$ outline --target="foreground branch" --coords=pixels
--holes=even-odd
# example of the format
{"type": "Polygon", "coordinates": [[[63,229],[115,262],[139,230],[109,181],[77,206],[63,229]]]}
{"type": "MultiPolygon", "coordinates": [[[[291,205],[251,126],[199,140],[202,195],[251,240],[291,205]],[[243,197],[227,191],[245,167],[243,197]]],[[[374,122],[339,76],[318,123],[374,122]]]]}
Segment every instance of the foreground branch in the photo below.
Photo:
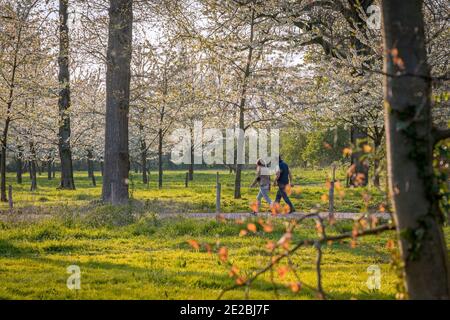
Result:
{"type": "MultiPolygon", "coordinates": [[[[272,269],[276,265],[285,258],[288,258],[300,248],[310,246],[318,246],[329,241],[338,241],[346,239],[354,239],[360,237],[379,234],[390,230],[394,230],[395,226],[392,224],[385,224],[374,228],[360,231],[356,232],[353,231],[333,236],[325,236],[319,239],[307,239],[297,242],[294,247],[286,251],[282,254],[277,256],[273,256],[270,263],[265,267],[257,272],[244,283],[242,284],[235,284],[229,287],[222,290],[217,299],[220,300],[225,293],[232,290],[242,286],[248,287],[261,275],[272,269]]],[[[322,291],[321,285],[319,285],[319,292],[322,291]]],[[[319,261],[319,269],[320,267],[320,260],[319,261]]],[[[321,259],[321,251],[320,253],[320,257],[321,259]]],[[[320,279],[317,280],[320,282],[320,279]]]]}

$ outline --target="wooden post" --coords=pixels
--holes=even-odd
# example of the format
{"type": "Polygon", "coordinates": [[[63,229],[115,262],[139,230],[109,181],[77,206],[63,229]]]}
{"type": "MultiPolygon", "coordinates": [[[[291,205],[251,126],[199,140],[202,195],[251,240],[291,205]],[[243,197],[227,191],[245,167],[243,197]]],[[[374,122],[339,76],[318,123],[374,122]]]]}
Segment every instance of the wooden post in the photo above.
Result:
{"type": "Polygon", "coordinates": [[[221,186],[219,178],[219,172],[217,172],[216,177],[216,214],[220,214],[220,210],[221,194],[221,186]]]}
{"type": "Polygon", "coordinates": [[[11,212],[13,208],[12,188],[12,185],[9,185],[8,192],[8,196],[9,208],[11,212]]]}
{"type": "Polygon", "coordinates": [[[188,187],[189,173],[190,172],[186,172],[185,181],[185,187],[187,188],[188,187]]]}
{"type": "Polygon", "coordinates": [[[336,166],[334,163],[332,166],[332,179],[330,183],[329,194],[329,218],[332,219],[334,218],[334,194],[335,176],[336,166]]]}

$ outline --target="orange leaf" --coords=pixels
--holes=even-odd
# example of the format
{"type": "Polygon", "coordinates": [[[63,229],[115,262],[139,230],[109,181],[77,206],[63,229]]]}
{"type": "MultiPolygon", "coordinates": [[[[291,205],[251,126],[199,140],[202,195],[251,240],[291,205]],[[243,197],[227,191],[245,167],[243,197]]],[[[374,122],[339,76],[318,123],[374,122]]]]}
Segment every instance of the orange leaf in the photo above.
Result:
{"type": "Polygon", "coordinates": [[[290,283],[289,286],[292,292],[296,293],[300,291],[302,286],[300,282],[292,282],[294,283],[290,283]]]}
{"type": "Polygon", "coordinates": [[[192,240],[187,240],[187,243],[191,246],[196,250],[199,250],[200,248],[200,247],[199,243],[195,240],[190,239],[192,240]]]}
{"type": "Polygon", "coordinates": [[[287,186],[286,184],[285,191],[286,192],[288,196],[290,196],[292,192],[292,188],[290,184],[288,184],[287,186]]]}
{"type": "Polygon", "coordinates": [[[248,231],[247,233],[247,230],[243,229],[241,230],[240,231],[239,236],[242,236],[240,237],[247,235],[248,231]]]}
{"type": "Polygon", "coordinates": [[[236,280],[236,284],[241,285],[245,284],[246,281],[244,277],[238,277],[236,280]]]}
{"type": "Polygon", "coordinates": [[[370,153],[372,151],[372,147],[370,145],[366,144],[363,146],[363,151],[366,153],[370,153]]]}
{"type": "Polygon", "coordinates": [[[265,224],[263,228],[264,232],[271,233],[273,230],[273,226],[270,224],[265,224]]]}
{"type": "Polygon", "coordinates": [[[350,156],[352,153],[352,149],[350,148],[344,148],[343,151],[343,156],[350,156]]]}
{"type": "Polygon", "coordinates": [[[259,208],[258,209],[258,204],[255,200],[255,202],[251,203],[250,207],[253,213],[254,212],[258,212],[259,208]]]}
{"type": "Polygon", "coordinates": [[[229,273],[230,277],[238,276],[239,270],[234,264],[230,269],[229,273]]]}
{"type": "Polygon", "coordinates": [[[219,256],[220,261],[225,262],[227,261],[228,257],[228,249],[225,247],[221,247],[219,250],[218,254],[219,256]]]}
{"type": "Polygon", "coordinates": [[[247,225],[247,229],[252,232],[255,233],[257,232],[257,228],[255,224],[254,223],[250,223],[248,224],[247,225]]]}
{"type": "Polygon", "coordinates": [[[273,251],[274,250],[276,246],[274,242],[272,241],[268,241],[266,245],[266,247],[269,251],[273,251]]]}
{"type": "Polygon", "coordinates": [[[395,242],[391,239],[389,239],[386,244],[386,248],[390,250],[394,249],[395,247],[395,242]]]}
{"type": "Polygon", "coordinates": [[[287,273],[288,273],[289,269],[289,267],[287,266],[282,266],[277,269],[278,274],[280,278],[284,278],[287,273]]]}
{"type": "Polygon", "coordinates": [[[271,209],[272,215],[278,215],[276,214],[280,213],[280,204],[276,202],[275,202],[273,203],[272,204],[271,209]]]}

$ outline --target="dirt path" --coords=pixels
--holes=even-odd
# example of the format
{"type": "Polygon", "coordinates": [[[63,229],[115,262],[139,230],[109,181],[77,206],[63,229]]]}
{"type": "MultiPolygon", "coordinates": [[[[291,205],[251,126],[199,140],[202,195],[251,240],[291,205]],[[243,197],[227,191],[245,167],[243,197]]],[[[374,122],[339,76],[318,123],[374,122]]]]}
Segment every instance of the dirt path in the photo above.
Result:
{"type": "MultiPolygon", "coordinates": [[[[55,216],[51,214],[19,213],[11,214],[7,211],[0,211],[0,221],[34,221],[53,218],[55,216]]],[[[162,213],[158,216],[162,219],[173,218],[209,219],[216,219],[217,215],[214,213],[162,213]]],[[[232,220],[253,218],[256,217],[248,213],[223,213],[219,216],[223,219],[232,220]]],[[[357,219],[363,215],[361,213],[337,212],[334,217],[338,220],[352,220],[357,219]]],[[[276,218],[283,219],[298,219],[309,213],[296,212],[288,215],[280,214],[274,217],[276,218]]],[[[391,215],[387,213],[375,213],[373,214],[379,218],[386,219],[390,219],[391,215]]],[[[269,213],[262,213],[257,215],[257,217],[266,217],[273,216],[269,213]]],[[[324,218],[328,217],[328,212],[323,212],[319,215],[324,218]]]]}
{"type": "MultiPolygon", "coordinates": [[[[186,218],[207,219],[214,219],[218,216],[214,213],[166,213],[160,215],[161,218],[180,217],[186,218]]],[[[249,213],[222,213],[220,216],[225,219],[240,219],[256,217],[249,213]]],[[[340,212],[335,213],[335,218],[338,220],[354,219],[358,219],[362,214],[360,213],[340,212]]],[[[304,216],[309,213],[296,212],[291,214],[279,214],[274,217],[279,218],[292,219],[292,218],[296,219],[300,218],[304,216]]],[[[386,213],[374,213],[378,218],[387,219],[391,218],[390,214],[386,213]]],[[[266,217],[273,216],[269,213],[262,213],[257,215],[259,217],[266,217]]],[[[319,213],[321,217],[328,218],[328,212],[319,213]]]]}

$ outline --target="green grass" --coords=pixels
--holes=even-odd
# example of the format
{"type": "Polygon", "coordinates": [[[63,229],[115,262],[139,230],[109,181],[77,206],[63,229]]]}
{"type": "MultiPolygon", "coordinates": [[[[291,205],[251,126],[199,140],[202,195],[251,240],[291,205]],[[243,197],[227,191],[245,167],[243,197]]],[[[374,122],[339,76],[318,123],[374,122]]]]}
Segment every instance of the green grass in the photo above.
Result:
{"type": "MultiPolygon", "coordinates": [[[[100,206],[92,215],[77,216],[72,210],[56,213],[54,219],[31,222],[0,222],[0,299],[215,299],[222,289],[234,283],[228,274],[229,267],[219,261],[217,254],[210,254],[203,249],[196,251],[188,245],[187,240],[194,239],[201,243],[208,243],[215,249],[225,245],[229,250],[229,261],[236,265],[244,274],[249,274],[264,265],[270,258],[265,246],[268,240],[278,239],[283,233],[284,227],[281,222],[276,224],[274,232],[270,234],[259,233],[241,237],[237,236],[242,226],[235,223],[187,219],[160,219],[152,214],[141,213],[129,221],[124,222],[123,217],[128,215],[125,208],[115,209],[100,206]],[[66,270],[69,265],[78,265],[81,269],[81,290],[68,290],[66,284],[68,275],[66,270]],[[95,219],[96,216],[108,216],[109,219],[95,219]]],[[[378,236],[371,236],[360,240],[356,248],[351,248],[349,241],[324,245],[322,271],[324,289],[329,299],[395,299],[397,278],[390,264],[390,254],[386,248],[386,241],[394,237],[393,233],[389,232],[378,236]],[[381,268],[381,290],[369,291],[366,284],[368,276],[367,267],[375,264],[381,268]]],[[[316,285],[315,252],[314,248],[303,248],[294,256],[293,261],[298,266],[301,280],[312,287],[316,285]]],[[[283,280],[275,272],[275,277],[280,299],[316,299],[314,291],[305,287],[297,295],[285,286],[294,279],[290,272],[283,280]]],[[[254,283],[250,291],[250,299],[271,299],[275,297],[268,273],[254,283]]],[[[316,237],[314,221],[306,221],[294,235],[294,240],[316,237]]],[[[351,222],[342,221],[327,230],[330,235],[352,229],[351,222]]],[[[244,291],[240,288],[226,294],[223,298],[244,299],[244,291]]],[[[449,231],[447,227],[447,243],[449,231]]]]}
{"type": "MultiPolygon", "coordinates": [[[[44,175],[39,176],[37,192],[29,192],[29,182],[25,176],[23,185],[16,185],[13,173],[8,176],[8,183],[13,185],[15,209],[13,214],[4,209],[0,223],[0,299],[215,299],[221,290],[235,282],[228,274],[230,267],[220,262],[216,253],[210,254],[203,249],[197,252],[186,241],[191,239],[210,244],[215,251],[222,246],[229,248],[229,261],[237,266],[247,276],[262,266],[271,258],[265,248],[266,241],[280,239],[285,227],[282,221],[275,222],[275,231],[270,234],[258,233],[239,238],[239,231],[244,227],[235,223],[177,218],[159,218],[166,212],[214,212],[215,200],[215,171],[198,171],[187,189],[184,185],[185,171],[165,171],[164,186],[160,191],[156,186],[156,174],[152,172],[150,187],[141,184],[139,175],[132,174],[130,192],[134,200],[131,206],[115,207],[100,205],[101,177],[97,172],[97,187],[92,187],[84,172],[77,172],[75,177],[77,187],[76,191],[58,190],[58,179],[48,181],[44,175]],[[82,273],[81,290],[69,290],[66,286],[68,265],[79,265],[82,273]],[[33,219],[22,213],[45,214],[46,219],[33,219]]],[[[386,241],[394,237],[393,232],[365,238],[353,250],[348,241],[324,245],[322,270],[324,291],[333,299],[395,299],[397,277],[390,265],[390,253],[386,248],[386,241]],[[368,267],[374,263],[382,269],[382,290],[369,291],[366,285],[368,267]]],[[[313,208],[326,209],[326,204],[319,199],[327,191],[325,183],[329,170],[295,170],[295,183],[300,186],[291,196],[298,209],[307,211],[313,208]]],[[[233,199],[234,176],[224,171],[220,175],[223,188],[222,207],[224,212],[248,212],[250,204],[254,199],[258,190],[248,188],[254,174],[251,170],[243,173],[242,199],[233,199]]],[[[374,209],[383,201],[383,195],[378,190],[360,189],[345,189],[345,197],[336,199],[336,211],[362,211],[364,207],[363,193],[370,193],[369,206],[374,209]]],[[[314,287],[316,283],[315,260],[316,256],[313,248],[302,248],[294,257],[302,282],[314,287]]],[[[306,286],[296,295],[286,285],[294,280],[292,273],[281,279],[275,274],[280,299],[315,299],[315,292],[306,286]]],[[[270,299],[275,297],[270,275],[266,274],[253,284],[250,299],[270,299]]],[[[306,221],[294,235],[294,240],[317,237],[314,221],[306,221]]],[[[328,234],[344,232],[352,229],[352,222],[341,221],[328,229],[328,234]]],[[[226,294],[223,298],[244,299],[244,291],[239,288],[226,294]]],[[[343,182],[346,173],[340,170],[337,177],[343,182]]],[[[0,208],[6,209],[8,205],[3,203],[0,208]]]]}
{"type": "MultiPolygon", "coordinates": [[[[130,195],[135,199],[142,201],[159,213],[166,212],[215,212],[215,189],[216,171],[195,171],[194,180],[189,182],[189,187],[185,188],[185,171],[164,171],[164,185],[160,191],[157,187],[157,174],[153,171],[150,176],[150,183],[148,187],[141,182],[140,174],[131,174],[130,181],[130,195]]],[[[45,173],[38,177],[38,190],[34,192],[29,192],[30,182],[26,174],[21,185],[16,184],[14,173],[9,173],[7,177],[7,184],[13,185],[13,196],[15,208],[37,207],[46,208],[63,205],[78,206],[85,206],[100,199],[101,193],[101,175],[96,171],[97,186],[93,187],[85,172],[75,172],[75,180],[77,189],[74,191],[58,190],[58,174],[55,180],[48,180],[45,173]]],[[[325,210],[328,204],[321,201],[321,196],[327,192],[325,182],[331,170],[294,169],[295,182],[297,186],[291,196],[292,200],[298,211],[306,211],[318,207],[325,210]]],[[[220,176],[222,187],[222,200],[221,204],[223,212],[248,212],[250,208],[250,203],[254,202],[258,189],[249,187],[254,177],[254,171],[244,171],[242,177],[242,199],[234,199],[234,175],[222,170],[220,176]]],[[[337,211],[346,212],[359,212],[365,208],[363,197],[363,193],[370,193],[371,197],[368,205],[375,210],[384,199],[383,193],[375,189],[359,188],[355,189],[346,189],[343,199],[336,195],[335,206],[337,211]]],[[[344,185],[345,177],[345,170],[340,170],[336,175],[344,185]]],[[[0,209],[6,209],[9,204],[1,202],[0,209]]],[[[271,189],[271,198],[275,198],[276,188],[271,189]]]]}

